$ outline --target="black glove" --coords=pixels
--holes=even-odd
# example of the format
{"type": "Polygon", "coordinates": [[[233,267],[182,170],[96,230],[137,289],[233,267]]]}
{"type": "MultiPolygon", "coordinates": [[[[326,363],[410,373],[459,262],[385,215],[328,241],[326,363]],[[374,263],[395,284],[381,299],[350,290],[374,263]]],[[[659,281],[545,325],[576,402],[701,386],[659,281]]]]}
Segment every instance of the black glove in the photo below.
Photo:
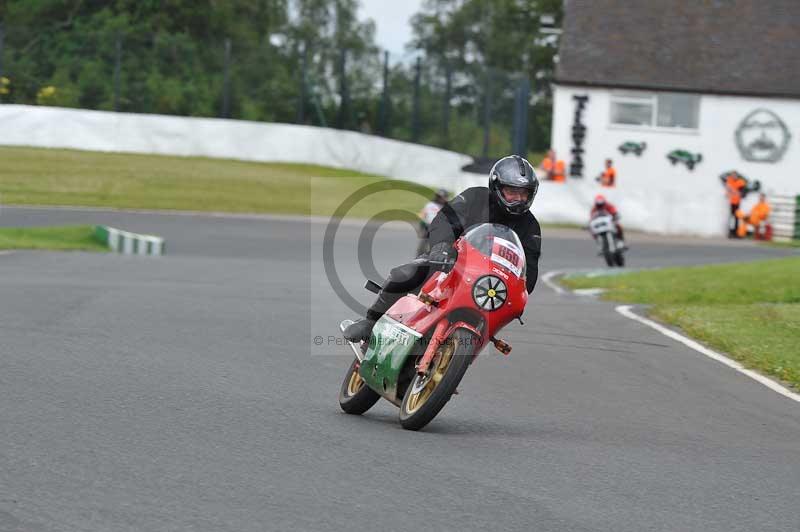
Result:
{"type": "Polygon", "coordinates": [[[445,242],[441,242],[432,247],[428,255],[428,260],[432,263],[431,266],[436,269],[442,269],[446,267],[446,263],[450,261],[452,256],[451,251],[451,244],[445,242]]]}

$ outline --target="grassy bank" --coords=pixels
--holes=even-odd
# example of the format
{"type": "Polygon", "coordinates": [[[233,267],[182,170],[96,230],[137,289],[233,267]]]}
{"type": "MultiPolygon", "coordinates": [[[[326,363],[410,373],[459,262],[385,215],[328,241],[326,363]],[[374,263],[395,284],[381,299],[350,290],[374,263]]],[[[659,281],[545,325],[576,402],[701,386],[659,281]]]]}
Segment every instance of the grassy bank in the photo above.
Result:
{"type": "Polygon", "coordinates": [[[77,250],[88,251],[109,251],[92,237],[93,227],[88,225],[80,225],[78,226],[21,228],[0,228],[0,250],[19,249],[77,250]]]}
{"type": "Polygon", "coordinates": [[[771,247],[786,248],[800,248],[800,240],[792,240],[788,241],[775,241],[767,242],[763,244],[771,247]]]}
{"type": "MultiPolygon", "coordinates": [[[[310,165],[247,162],[206,158],[141,155],[9,147],[0,147],[0,204],[69,205],[120,208],[329,215],[352,193],[364,186],[385,179],[350,171],[310,165]]],[[[391,191],[377,194],[356,205],[349,215],[367,218],[386,209],[402,209],[416,214],[432,192],[424,186],[409,184],[414,192],[391,191]]]]}
{"type": "Polygon", "coordinates": [[[571,288],[607,288],[604,298],[622,302],[650,304],[649,314],[662,321],[680,327],[690,335],[728,354],[747,366],[783,380],[800,390],[800,257],[746,263],[645,271],[606,277],[578,277],[564,279],[563,283],[571,288]]]}

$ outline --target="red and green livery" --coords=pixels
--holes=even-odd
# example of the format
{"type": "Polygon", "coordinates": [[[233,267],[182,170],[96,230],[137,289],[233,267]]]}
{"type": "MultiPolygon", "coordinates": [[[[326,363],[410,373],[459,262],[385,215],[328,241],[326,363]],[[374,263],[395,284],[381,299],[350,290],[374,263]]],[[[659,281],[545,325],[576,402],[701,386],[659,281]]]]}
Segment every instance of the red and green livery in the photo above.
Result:
{"type": "MultiPolygon", "coordinates": [[[[467,231],[455,244],[457,259],[448,272],[437,272],[427,280],[418,294],[404,296],[378,321],[367,344],[351,344],[355,357],[342,384],[339,399],[342,409],[347,413],[362,414],[382,397],[400,408],[400,423],[406,429],[417,430],[428,424],[447,403],[473,360],[487,343],[493,343],[503,354],[508,354],[512,347],[495,337],[499,331],[513,320],[521,317],[527,302],[525,256],[518,236],[507,226],[496,224],[481,224],[467,231]]],[[[342,330],[351,322],[341,323],[342,330]]]]}

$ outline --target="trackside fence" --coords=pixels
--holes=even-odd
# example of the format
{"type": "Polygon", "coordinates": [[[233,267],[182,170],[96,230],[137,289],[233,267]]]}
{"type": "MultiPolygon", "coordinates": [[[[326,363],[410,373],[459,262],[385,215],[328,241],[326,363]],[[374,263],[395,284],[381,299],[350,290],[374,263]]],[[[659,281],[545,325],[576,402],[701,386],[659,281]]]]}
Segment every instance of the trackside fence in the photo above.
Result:
{"type": "Polygon", "coordinates": [[[773,211],[771,216],[773,229],[774,239],[777,240],[787,241],[793,239],[800,240],[800,195],[796,196],[776,196],[772,198],[773,211]]]}

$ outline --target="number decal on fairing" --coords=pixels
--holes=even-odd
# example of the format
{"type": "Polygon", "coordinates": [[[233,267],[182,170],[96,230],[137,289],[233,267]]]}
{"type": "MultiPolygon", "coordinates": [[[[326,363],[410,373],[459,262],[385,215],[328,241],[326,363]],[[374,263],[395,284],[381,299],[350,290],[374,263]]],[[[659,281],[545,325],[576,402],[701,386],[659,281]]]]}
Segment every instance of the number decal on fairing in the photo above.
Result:
{"type": "Polygon", "coordinates": [[[513,251],[505,247],[500,246],[498,250],[498,255],[504,258],[516,266],[519,264],[519,255],[513,251]]]}
{"type": "Polygon", "coordinates": [[[521,274],[522,252],[516,244],[507,240],[495,237],[492,252],[491,260],[514,273],[518,278],[521,274]]]}

